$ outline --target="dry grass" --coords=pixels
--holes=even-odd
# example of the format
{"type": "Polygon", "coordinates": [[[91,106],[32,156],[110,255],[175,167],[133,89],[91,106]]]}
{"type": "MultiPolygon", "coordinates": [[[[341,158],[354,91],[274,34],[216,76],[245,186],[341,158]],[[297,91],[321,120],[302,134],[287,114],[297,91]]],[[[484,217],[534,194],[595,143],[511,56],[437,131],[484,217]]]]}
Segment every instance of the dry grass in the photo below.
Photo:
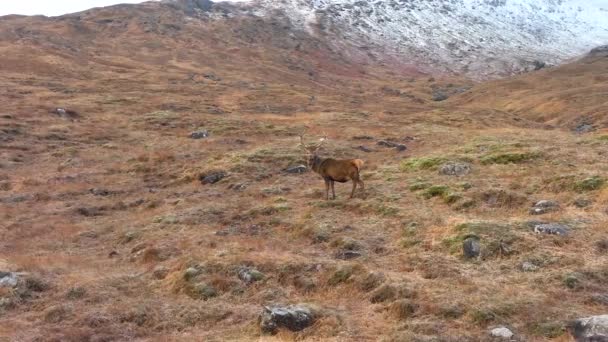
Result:
{"type": "MultiPolygon", "coordinates": [[[[0,336],[9,340],[199,340],[220,341],[265,340],[407,340],[476,341],[486,339],[488,327],[504,323],[529,340],[567,340],[564,323],[573,318],[602,312],[605,308],[589,298],[605,290],[608,189],[605,180],[605,132],[578,135],[563,129],[547,130],[544,124],[567,125],[569,118],[557,116],[578,93],[562,89],[559,81],[546,81],[549,75],[585,84],[575,71],[606,63],[573,65],[523,77],[526,84],[548,87],[532,93],[518,93],[518,103],[486,92],[511,93],[514,80],[480,85],[469,94],[440,103],[432,102],[428,78],[400,78],[381,68],[367,67],[366,74],[328,58],[317,80],[311,80],[306,69],[289,68],[286,55],[313,69],[317,58],[273,46],[271,25],[260,24],[262,41],[235,52],[231,48],[238,45],[227,24],[217,23],[206,35],[185,24],[183,34],[197,40],[201,50],[186,49],[183,41],[143,31],[135,23],[130,34],[166,47],[156,50],[139,46],[136,54],[127,54],[134,42],[124,37],[103,36],[98,40],[117,44],[114,54],[96,58],[61,55],[43,42],[21,45],[8,38],[0,42],[1,56],[0,100],[5,104],[0,113],[0,219],[0,270],[27,272],[30,281],[0,295],[14,304],[0,306],[0,336]],[[329,135],[324,155],[365,159],[366,194],[347,201],[350,185],[336,184],[337,201],[322,201],[323,181],[313,174],[286,174],[283,168],[305,161],[298,151],[297,133],[306,125],[310,136],[329,135]],[[324,313],[312,327],[297,333],[282,331],[276,336],[261,336],[256,322],[262,304],[312,303],[324,313]],[[525,223],[534,220],[564,222],[573,227],[569,237],[535,235],[525,223]],[[483,252],[480,260],[464,260],[461,249],[462,239],[473,233],[481,239],[483,252]],[[472,172],[461,177],[441,176],[436,169],[447,160],[471,162],[472,172]],[[538,218],[528,215],[529,206],[541,199],[558,200],[562,209],[538,218]],[[59,106],[76,109],[83,117],[73,122],[48,113],[47,109],[59,106]],[[265,277],[248,285],[238,278],[239,267],[255,268],[265,277]],[[217,183],[201,185],[198,175],[224,170],[227,176],[217,183]],[[405,153],[377,145],[377,141],[389,139],[409,146],[405,153]],[[200,140],[188,139],[190,131],[206,128],[212,136],[200,140]],[[537,272],[521,272],[524,260],[539,266],[537,272]],[[422,101],[397,96],[387,88],[413,94],[422,101]],[[581,197],[590,203],[583,209],[572,204],[581,197]],[[10,57],[18,54],[31,57],[26,63],[10,57]],[[195,277],[184,277],[189,267],[197,270],[195,277]],[[344,260],[345,252],[358,252],[354,259],[344,260]],[[218,75],[220,82],[203,77],[203,73],[218,75]],[[218,44],[222,32],[230,41],[218,44]]],[[[41,31],[55,38],[66,32],[64,25],[39,22],[41,31]]],[[[37,19],[17,19],[16,26],[37,19]]],[[[96,29],[93,18],[84,22],[96,29]]],[[[92,48],[75,39],[77,46],[92,48]]]]}

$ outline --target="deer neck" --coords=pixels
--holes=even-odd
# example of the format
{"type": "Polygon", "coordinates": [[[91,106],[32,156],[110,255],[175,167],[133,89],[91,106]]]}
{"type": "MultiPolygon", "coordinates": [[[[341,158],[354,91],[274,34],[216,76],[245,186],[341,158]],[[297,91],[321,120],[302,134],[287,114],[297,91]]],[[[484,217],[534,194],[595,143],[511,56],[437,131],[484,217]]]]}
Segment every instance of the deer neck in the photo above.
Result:
{"type": "Polygon", "coordinates": [[[318,173],[321,165],[323,161],[323,159],[317,155],[313,155],[313,156],[311,159],[311,166],[312,170],[318,173]]]}

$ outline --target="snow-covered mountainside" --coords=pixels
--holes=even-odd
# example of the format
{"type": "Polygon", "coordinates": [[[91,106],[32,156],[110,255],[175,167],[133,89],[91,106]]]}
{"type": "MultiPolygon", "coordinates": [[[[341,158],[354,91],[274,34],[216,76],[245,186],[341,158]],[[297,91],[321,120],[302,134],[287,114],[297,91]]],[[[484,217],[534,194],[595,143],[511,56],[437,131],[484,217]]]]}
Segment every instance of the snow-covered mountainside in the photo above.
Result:
{"type": "Polygon", "coordinates": [[[377,0],[371,1],[349,0],[256,0],[245,5],[256,15],[269,16],[280,14],[289,18],[295,26],[316,36],[329,40],[339,49],[365,51],[366,57],[389,64],[393,61],[410,63],[424,70],[463,73],[476,78],[488,78],[507,75],[536,69],[546,65],[557,64],[584,53],[594,47],[608,43],[608,0],[377,0]]]}

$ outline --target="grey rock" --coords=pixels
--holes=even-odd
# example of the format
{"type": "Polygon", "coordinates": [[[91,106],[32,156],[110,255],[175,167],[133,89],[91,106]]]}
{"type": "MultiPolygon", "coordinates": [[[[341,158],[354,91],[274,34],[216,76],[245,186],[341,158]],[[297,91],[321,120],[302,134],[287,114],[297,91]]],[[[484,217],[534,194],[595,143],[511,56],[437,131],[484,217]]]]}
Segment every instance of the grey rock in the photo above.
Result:
{"type": "Polygon", "coordinates": [[[533,230],[535,233],[540,234],[560,235],[564,236],[569,234],[570,228],[564,224],[556,223],[540,223],[534,225],[533,230]]]}
{"type": "Polygon", "coordinates": [[[463,253],[466,258],[475,258],[479,256],[480,254],[481,249],[480,244],[478,239],[473,237],[472,237],[465,239],[463,242],[463,253]]]}
{"type": "Polygon", "coordinates": [[[495,328],[490,331],[490,335],[493,337],[505,339],[510,339],[514,336],[513,332],[509,329],[503,326],[504,327],[499,327],[495,328]]]}
{"type": "Polygon", "coordinates": [[[291,166],[284,170],[285,172],[295,174],[301,174],[307,172],[308,170],[307,166],[303,165],[298,165],[294,166],[291,166]]]}
{"type": "Polygon", "coordinates": [[[589,56],[592,57],[608,57],[608,45],[604,45],[595,48],[590,51],[589,56]]]}
{"type": "Polygon", "coordinates": [[[530,210],[530,214],[533,215],[540,215],[551,212],[558,211],[560,207],[558,203],[554,201],[550,200],[541,200],[534,204],[534,205],[530,210]]]}
{"type": "Polygon", "coordinates": [[[595,129],[593,125],[585,123],[583,123],[578,125],[574,128],[574,132],[579,133],[588,133],[594,131],[595,129]]]}
{"type": "Polygon", "coordinates": [[[355,148],[357,149],[364,152],[368,153],[373,152],[373,150],[365,146],[361,145],[355,148]]]}
{"type": "Polygon", "coordinates": [[[218,182],[227,176],[227,173],[223,171],[216,171],[218,172],[214,172],[207,174],[201,175],[199,178],[201,182],[203,185],[210,184],[214,184],[218,182]]]}
{"type": "Polygon", "coordinates": [[[523,262],[521,266],[522,271],[527,272],[534,272],[538,270],[539,268],[538,266],[530,262],[523,262]]]}
{"type": "Polygon", "coordinates": [[[608,341],[608,314],[604,315],[592,316],[575,320],[570,326],[572,335],[577,342],[604,342],[608,341]]]}
{"type": "Polygon", "coordinates": [[[0,288],[3,287],[16,287],[19,281],[19,277],[17,273],[11,272],[6,272],[0,271],[0,288]]]}
{"type": "Polygon", "coordinates": [[[435,91],[432,96],[432,100],[438,102],[446,100],[450,97],[449,96],[443,92],[439,91],[435,91]]]}
{"type": "Polygon", "coordinates": [[[264,279],[264,277],[265,277],[263,273],[255,269],[247,267],[241,267],[238,271],[238,278],[240,279],[247,284],[250,284],[264,279]]]}
{"type": "Polygon", "coordinates": [[[453,162],[448,162],[440,167],[439,169],[439,173],[443,175],[460,176],[462,176],[470,173],[471,171],[471,166],[469,163],[453,162]]]}
{"type": "Polygon", "coordinates": [[[347,250],[343,250],[345,251],[340,251],[336,253],[336,257],[337,259],[346,260],[357,258],[362,256],[362,253],[357,251],[347,250]]]}
{"type": "Polygon", "coordinates": [[[190,135],[190,138],[195,139],[201,139],[209,137],[209,132],[206,130],[199,130],[194,132],[193,131],[190,135]]]}
{"type": "Polygon", "coordinates": [[[366,135],[362,135],[358,136],[353,136],[353,138],[351,139],[358,140],[374,140],[374,137],[366,135]]]}
{"type": "Polygon", "coordinates": [[[292,331],[300,331],[312,325],[315,320],[315,313],[309,308],[302,305],[293,305],[291,306],[280,306],[264,307],[260,316],[260,327],[263,333],[269,333],[274,334],[281,328],[286,328],[292,331]]]}
{"type": "Polygon", "coordinates": [[[115,194],[115,193],[116,192],[105,189],[103,189],[93,188],[89,190],[90,193],[96,196],[101,196],[103,197],[115,194]]]}
{"type": "Polygon", "coordinates": [[[398,151],[403,151],[407,150],[407,146],[397,143],[390,141],[385,140],[381,140],[377,142],[377,145],[391,148],[395,148],[398,151]]]}

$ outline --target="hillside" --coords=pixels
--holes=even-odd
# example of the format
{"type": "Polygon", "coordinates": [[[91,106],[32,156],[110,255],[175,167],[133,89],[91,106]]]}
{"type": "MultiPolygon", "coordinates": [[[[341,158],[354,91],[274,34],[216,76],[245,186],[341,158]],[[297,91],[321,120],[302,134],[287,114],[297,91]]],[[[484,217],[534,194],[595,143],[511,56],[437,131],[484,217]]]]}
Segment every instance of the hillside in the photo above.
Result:
{"type": "Polygon", "coordinates": [[[484,83],[468,94],[458,99],[457,103],[472,107],[487,107],[497,109],[514,114],[527,119],[545,123],[552,126],[583,130],[599,129],[608,127],[608,100],[606,96],[608,92],[608,50],[605,46],[595,48],[580,61],[562,66],[515,78],[493,82],[484,83]]]}
{"type": "Polygon", "coordinates": [[[209,11],[207,1],[173,1],[97,9],[55,18],[13,16],[0,18],[0,279],[0,341],[250,341],[254,340],[403,341],[488,341],[492,330],[503,325],[513,332],[515,341],[571,341],[572,319],[607,313],[608,304],[608,226],[608,183],[605,156],[608,138],[603,97],[608,69],[602,48],[572,63],[486,83],[473,82],[470,76],[429,70],[397,60],[393,63],[357,59],[352,50],[336,48],[334,40],[294,28],[294,21],[277,11],[273,16],[251,15],[251,4],[217,4],[209,11]],[[328,136],[321,155],[365,160],[361,174],[367,189],[349,201],[350,184],[336,184],[337,200],[325,201],[323,180],[314,173],[285,171],[306,162],[298,141],[301,133],[308,145],[328,136]],[[301,305],[315,320],[301,330],[281,328],[272,334],[263,306],[301,305]]]}

